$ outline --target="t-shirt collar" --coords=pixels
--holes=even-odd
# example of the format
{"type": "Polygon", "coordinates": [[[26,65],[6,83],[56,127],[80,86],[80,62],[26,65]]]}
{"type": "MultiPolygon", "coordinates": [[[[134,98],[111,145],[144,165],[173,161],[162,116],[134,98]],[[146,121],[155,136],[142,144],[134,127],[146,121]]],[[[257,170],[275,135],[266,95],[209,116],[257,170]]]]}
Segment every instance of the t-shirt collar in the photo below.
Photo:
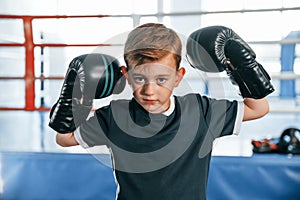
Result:
{"type": "Polygon", "coordinates": [[[170,105],[168,109],[169,110],[166,110],[165,112],[161,113],[166,116],[170,116],[174,110],[175,108],[175,102],[173,94],[170,98],[170,105]]]}

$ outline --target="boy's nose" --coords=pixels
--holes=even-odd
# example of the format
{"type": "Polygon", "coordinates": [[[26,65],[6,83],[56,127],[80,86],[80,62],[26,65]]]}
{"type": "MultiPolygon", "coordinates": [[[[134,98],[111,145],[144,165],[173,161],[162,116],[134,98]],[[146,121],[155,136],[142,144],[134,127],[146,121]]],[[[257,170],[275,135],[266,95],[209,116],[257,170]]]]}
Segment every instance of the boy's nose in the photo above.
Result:
{"type": "Polygon", "coordinates": [[[155,83],[151,82],[147,82],[149,83],[144,84],[143,90],[144,94],[149,95],[153,95],[155,92],[155,87],[156,87],[155,83]]]}

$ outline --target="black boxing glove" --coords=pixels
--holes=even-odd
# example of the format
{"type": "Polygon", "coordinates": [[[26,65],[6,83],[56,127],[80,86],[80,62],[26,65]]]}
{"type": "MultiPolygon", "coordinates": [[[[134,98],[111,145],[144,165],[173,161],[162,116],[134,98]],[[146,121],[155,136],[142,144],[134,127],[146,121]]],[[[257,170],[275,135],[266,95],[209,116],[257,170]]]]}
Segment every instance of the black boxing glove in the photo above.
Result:
{"type": "Polygon", "coordinates": [[[195,68],[197,68],[205,72],[221,72],[225,70],[233,83],[239,86],[240,91],[242,98],[252,98],[259,99],[268,95],[274,91],[274,88],[270,82],[271,78],[265,70],[262,65],[255,61],[256,55],[249,45],[231,29],[223,26],[212,26],[200,29],[192,33],[189,37],[187,43],[187,58],[189,63],[195,68]]]}
{"type": "Polygon", "coordinates": [[[112,94],[118,94],[122,92],[125,86],[125,81],[122,77],[122,74],[120,69],[120,65],[116,58],[108,55],[94,53],[96,54],[87,54],[76,57],[70,62],[61,91],[58,101],[55,103],[50,112],[50,119],[49,126],[56,131],[60,133],[68,133],[72,132],[84,121],[85,121],[92,108],[93,99],[100,99],[111,95],[112,94]]]}

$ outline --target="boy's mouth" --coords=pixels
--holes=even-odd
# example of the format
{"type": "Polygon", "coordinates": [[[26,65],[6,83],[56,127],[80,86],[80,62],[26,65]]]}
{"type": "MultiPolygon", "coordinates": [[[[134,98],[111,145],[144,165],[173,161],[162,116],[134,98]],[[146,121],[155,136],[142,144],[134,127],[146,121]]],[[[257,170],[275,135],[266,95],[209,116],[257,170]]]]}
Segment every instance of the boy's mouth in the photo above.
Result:
{"type": "Polygon", "coordinates": [[[143,101],[147,104],[155,104],[159,101],[152,99],[143,99],[143,101]]]}

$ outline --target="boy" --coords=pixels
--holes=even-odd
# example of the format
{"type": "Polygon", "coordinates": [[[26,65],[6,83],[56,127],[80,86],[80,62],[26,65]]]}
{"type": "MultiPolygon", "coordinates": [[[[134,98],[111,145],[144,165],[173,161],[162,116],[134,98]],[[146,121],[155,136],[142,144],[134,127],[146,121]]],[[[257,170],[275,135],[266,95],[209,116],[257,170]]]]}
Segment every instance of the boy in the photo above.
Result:
{"type": "Polygon", "coordinates": [[[148,23],[138,27],[130,33],[125,44],[125,50],[124,57],[127,67],[123,66],[122,71],[128,83],[132,87],[134,99],[128,100],[114,100],[109,105],[96,110],[95,114],[88,121],[84,122],[73,132],[65,134],[57,134],[57,143],[62,146],[71,146],[79,144],[85,148],[97,145],[107,145],[111,151],[114,170],[117,183],[117,199],[142,200],[171,200],[178,199],[187,200],[206,199],[206,188],[213,140],[218,137],[234,134],[238,134],[242,121],[257,119],[268,113],[269,107],[266,98],[257,99],[245,98],[243,102],[224,100],[218,100],[195,94],[188,94],[184,96],[173,96],[172,91],[179,85],[185,74],[185,69],[180,67],[182,46],[178,35],[172,30],[161,24],[148,23]]]}

